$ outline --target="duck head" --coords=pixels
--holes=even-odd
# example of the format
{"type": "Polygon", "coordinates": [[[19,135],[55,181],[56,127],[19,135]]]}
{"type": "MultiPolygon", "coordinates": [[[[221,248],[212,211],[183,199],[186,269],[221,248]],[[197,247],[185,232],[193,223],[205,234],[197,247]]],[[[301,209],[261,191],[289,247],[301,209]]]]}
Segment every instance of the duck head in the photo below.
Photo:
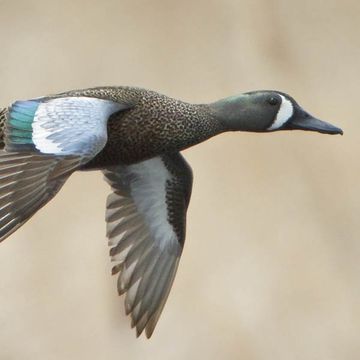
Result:
{"type": "Polygon", "coordinates": [[[210,107],[215,116],[222,124],[225,130],[234,131],[269,132],[280,130],[299,130],[314,131],[327,134],[343,134],[343,131],[339,128],[314,117],[307,112],[290,96],[284,93],[275,91],[254,91],[235,96],[229,97],[210,104],[210,107]]]}

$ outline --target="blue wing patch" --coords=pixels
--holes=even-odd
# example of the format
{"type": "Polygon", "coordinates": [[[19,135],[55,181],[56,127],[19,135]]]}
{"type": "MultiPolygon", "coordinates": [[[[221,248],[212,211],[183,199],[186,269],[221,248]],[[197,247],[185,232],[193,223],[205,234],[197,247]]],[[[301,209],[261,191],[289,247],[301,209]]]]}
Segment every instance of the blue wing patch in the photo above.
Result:
{"type": "Polygon", "coordinates": [[[6,124],[5,137],[5,150],[10,151],[30,151],[43,154],[64,155],[76,155],[82,157],[86,161],[94,156],[105,146],[107,139],[107,120],[112,113],[129,108],[128,104],[113,102],[113,101],[88,97],[60,97],[58,98],[42,98],[25,101],[17,101],[11,106],[6,124]]]}

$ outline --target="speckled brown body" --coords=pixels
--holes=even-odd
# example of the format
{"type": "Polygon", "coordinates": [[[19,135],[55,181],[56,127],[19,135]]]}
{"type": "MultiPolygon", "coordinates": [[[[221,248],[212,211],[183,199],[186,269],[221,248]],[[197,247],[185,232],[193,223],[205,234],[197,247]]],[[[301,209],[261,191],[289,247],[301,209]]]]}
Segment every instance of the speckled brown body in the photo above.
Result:
{"type": "Polygon", "coordinates": [[[159,155],[164,153],[178,151],[200,142],[222,131],[220,123],[212,116],[208,105],[191,104],[170,98],[155,92],[143,89],[130,87],[107,87],[73,91],[61,94],[59,96],[88,96],[129,104],[129,109],[113,114],[108,121],[108,140],[106,146],[95,158],[85,165],[82,169],[96,169],[121,163],[128,164],[136,162],[159,155]]]}
{"type": "MultiPolygon", "coordinates": [[[[162,154],[181,150],[205,140],[223,131],[221,124],[212,115],[209,106],[204,104],[189,104],[149,90],[133,87],[98,87],[88,89],[71,91],[49,96],[44,99],[74,96],[94,97],[126,104],[129,108],[114,114],[108,119],[108,140],[103,150],[93,159],[81,168],[84,170],[99,169],[121,163],[130,164],[162,154]]],[[[6,117],[7,109],[3,109],[0,113],[0,146],[3,147],[3,138],[4,124],[6,117]]]]}

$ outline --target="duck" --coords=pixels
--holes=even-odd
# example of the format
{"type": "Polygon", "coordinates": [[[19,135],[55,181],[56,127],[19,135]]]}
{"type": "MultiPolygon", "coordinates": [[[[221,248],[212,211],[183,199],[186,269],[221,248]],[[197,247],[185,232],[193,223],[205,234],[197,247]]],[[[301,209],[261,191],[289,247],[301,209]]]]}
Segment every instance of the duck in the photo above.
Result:
{"type": "Polygon", "coordinates": [[[74,90],[27,100],[19,100],[0,110],[0,242],[5,239],[20,227],[55,196],[74,171],[101,170],[112,191],[106,201],[106,233],[113,263],[112,274],[117,276],[118,295],[125,295],[125,313],[131,316],[131,326],[136,328],[137,337],[144,331],[147,338],[151,337],[167,299],[174,280],[184,245],[186,229],[186,215],[192,191],[193,174],[181,151],[219,134],[230,131],[240,131],[262,133],[290,130],[314,131],[325,134],[344,134],[340,128],[316,118],[306,111],[288,94],[273,90],[262,90],[243,93],[206,104],[194,104],[178,100],[147,89],[124,86],[113,86],[74,90]]]}

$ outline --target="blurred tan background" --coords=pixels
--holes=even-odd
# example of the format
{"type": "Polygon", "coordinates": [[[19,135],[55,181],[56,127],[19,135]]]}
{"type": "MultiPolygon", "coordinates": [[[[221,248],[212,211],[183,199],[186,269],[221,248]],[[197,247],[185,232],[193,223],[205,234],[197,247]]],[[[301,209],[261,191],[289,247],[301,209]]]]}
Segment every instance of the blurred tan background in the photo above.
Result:
{"type": "Polygon", "coordinates": [[[278,89],[290,93],[311,113],[344,128],[344,137],[301,132],[286,132],[270,134],[231,133],[222,135],[184,152],[195,173],[194,189],[189,211],[187,241],[174,286],[152,340],[136,339],[116,292],[116,279],[111,276],[105,232],[105,200],[109,190],[100,173],[76,173],[56,198],[13,236],[0,245],[0,360],[107,359],[241,359],[247,360],[317,359],[360,359],[360,171],[359,152],[360,2],[356,1],[223,0],[179,1],[151,0],[99,1],[0,0],[0,103],[4,106],[17,99],[24,99],[67,90],[102,85],[134,85],[153,89],[185,101],[206,102],[245,91],[260,89],[278,89]]]}

